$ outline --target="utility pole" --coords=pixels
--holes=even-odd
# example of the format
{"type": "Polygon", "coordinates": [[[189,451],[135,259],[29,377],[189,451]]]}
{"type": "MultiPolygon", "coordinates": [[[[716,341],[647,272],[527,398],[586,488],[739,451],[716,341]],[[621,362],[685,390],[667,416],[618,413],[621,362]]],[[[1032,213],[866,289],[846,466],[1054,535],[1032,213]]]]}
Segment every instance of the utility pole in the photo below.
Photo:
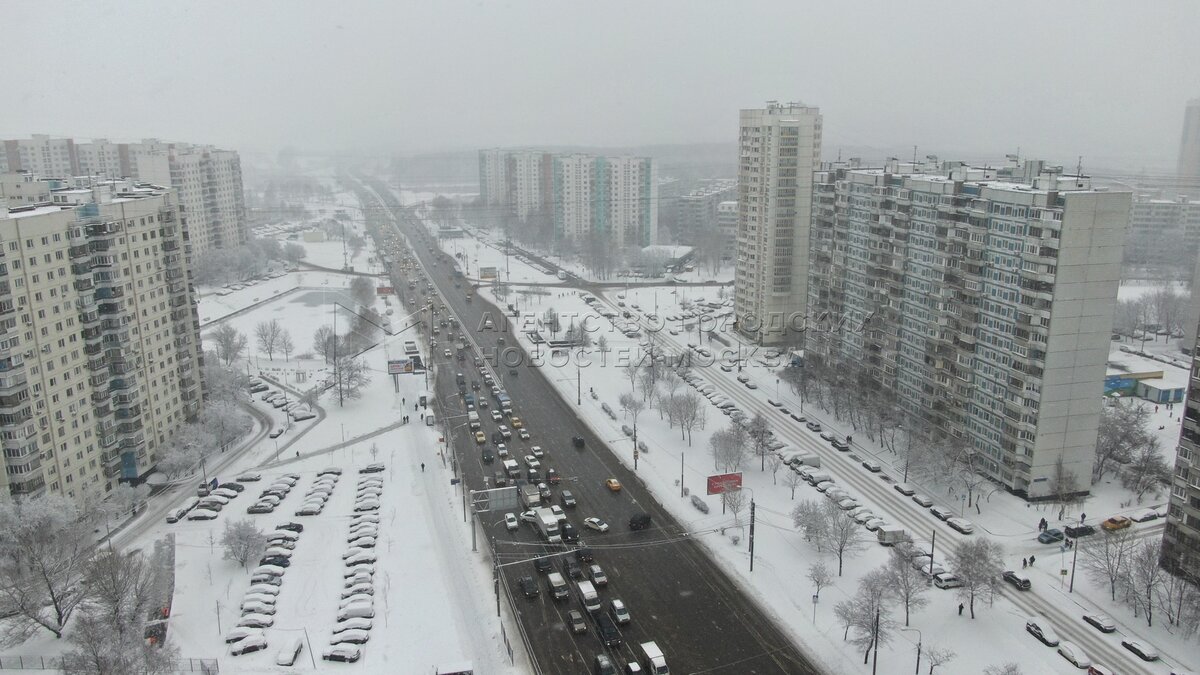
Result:
{"type": "Polygon", "coordinates": [[[1072,562],[1070,582],[1068,592],[1073,594],[1073,587],[1078,551],[1078,540],[1077,538],[1073,546],[1074,552],[1072,562]]]}
{"type": "Polygon", "coordinates": [[[685,495],[684,494],[685,487],[684,486],[684,457],[685,453],[681,451],[681,467],[680,490],[680,495],[682,499],[685,495]]]}
{"type": "Polygon", "coordinates": [[[577,365],[577,406],[581,404],[581,372],[579,363],[577,357],[576,367],[577,365]]]}
{"type": "Polygon", "coordinates": [[[637,441],[637,422],[636,417],[634,417],[633,424],[633,456],[635,464],[634,468],[636,473],[638,468],[639,452],[637,441]]]}
{"type": "Polygon", "coordinates": [[[877,602],[876,607],[874,625],[874,659],[872,669],[872,675],[876,675],[877,670],[878,658],[879,634],[880,610],[877,602]]]}
{"type": "Polygon", "coordinates": [[[750,504],[749,544],[750,560],[750,571],[753,572],[754,564],[754,560],[755,522],[755,503],[753,495],[750,504]]]}

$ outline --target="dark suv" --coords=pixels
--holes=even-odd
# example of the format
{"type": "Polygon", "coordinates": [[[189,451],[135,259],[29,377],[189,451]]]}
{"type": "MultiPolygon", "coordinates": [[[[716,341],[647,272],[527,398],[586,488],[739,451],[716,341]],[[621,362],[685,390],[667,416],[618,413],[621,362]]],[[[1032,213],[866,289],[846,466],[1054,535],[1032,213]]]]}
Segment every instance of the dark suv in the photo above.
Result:
{"type": "Polygon", "coordinates": [[[538,596],[540,592],[538,585],[533,577],[525,576],[520,578],[519,583],[521,590],[526,598],[533,598],[538,596]]]}
{"type": "Polygon", "coordinates": [[[604,645],[608,647],[619,647],[622,643],[622,637],[618,628],[615,623],[609,615],[601,613],[596,616],[597,631],[600,638],[604,645]]]}
{"type": "Polygon", "coordinates": [[[1064,527],[1063,530],[1066,536],[1071,538],[1075,538],[1092,535],[1096,532],[1095,528],[1089,525],[1083,524],[1078,525],[1073,525],[1064,527]]]}
{"type": "Polygon", "coordinates": [[[583,573],[579,564],[576,560],[565,558],[562,564],[564,574],[566,574],[568,578],[575,579],[583,579],[583,573]]]}

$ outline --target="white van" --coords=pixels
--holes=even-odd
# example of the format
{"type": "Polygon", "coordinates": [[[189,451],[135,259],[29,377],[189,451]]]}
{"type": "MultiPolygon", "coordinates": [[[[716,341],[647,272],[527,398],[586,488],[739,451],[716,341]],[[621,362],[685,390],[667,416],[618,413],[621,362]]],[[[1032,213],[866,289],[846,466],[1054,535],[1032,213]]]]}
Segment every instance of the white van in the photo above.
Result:
{"type": "Polygon", "coordinates": [[[587,611],[592,612],[596,612],[600,610],[602,606],[598,594],[591,581],[579,581],[577,584],[582,603],[587,611]]]}
{"type": "Polygon", "coordinates": [[[561,573],[557,572],[551,572],[548,576],[548,581],[551,588],[553,598],[556,600],[566,599],[569,594],[569,588],[561,573]]]}

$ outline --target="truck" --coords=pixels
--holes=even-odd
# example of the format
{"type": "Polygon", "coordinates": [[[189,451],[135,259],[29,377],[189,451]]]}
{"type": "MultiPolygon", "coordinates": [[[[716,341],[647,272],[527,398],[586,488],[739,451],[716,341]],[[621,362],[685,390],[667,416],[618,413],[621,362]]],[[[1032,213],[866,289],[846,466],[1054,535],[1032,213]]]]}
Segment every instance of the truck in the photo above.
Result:
{"type": "Polygon", "coordinates": [[[664,656],[661,650],[654,641],[650,641],[639,644],[638,661],[649,674],[656,675],[669,675],[669,670],[664,656]]]}
{"type": "MultiPolygon", "coordinates": [[[[555,514],[550,508],[543,507],[535,510],[537,520],[535,524],[540,533],[544,536],[549,543],[562,543],[559,527],[559,522],[555,514]]],[[[536,485],[534,489],[536,493],[536,485]]]]}
{"type": "Polygon", "coordinates": [[[480,420],[478,412],[474,411],[468,412],[469,428],[474,431],[481,428],[480,420]]]}
{"type": "Polygon", "coordinates": [[[497,397],[498,405],[502,412],[509,413],[512,411],[512,406],[510,397],[505,393],[501,392],[497,397]]]}
{"type": "Polygon", "coordinates": [[[581,601],[587,611],[593,613],[600,611],[602,606],[597,592],[591,581],[577,581],[577,586],[581,601]]]}
{"type": "Polygon", "coordinates": [[[880,544],[886,546],[892,546],[907,541],[911,541],[911,538],[904,528],[894,525],[886,524],[879,527],[877,531],[877,539],[880,544]]]}
{"type": "Polygon", "coordinates": [[[537,485],[527,485],[520,486],[520,496],[522,504],[528,509],[535,509],[541,506],[541,502],[540,491],[537,485]]]}
{"type": "Polygon", "coordinates": [[[511,478],[519,478],[521,474],[520,467],[516,460],[510,459],[503,460],[503,466],[507,475],[511,478]]]}

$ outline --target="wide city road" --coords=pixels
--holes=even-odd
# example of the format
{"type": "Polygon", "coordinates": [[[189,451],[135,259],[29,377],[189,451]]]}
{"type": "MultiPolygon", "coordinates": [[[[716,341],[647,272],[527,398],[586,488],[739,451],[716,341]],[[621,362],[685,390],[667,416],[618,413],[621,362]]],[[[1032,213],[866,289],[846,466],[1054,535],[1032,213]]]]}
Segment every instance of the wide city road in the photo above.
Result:
{"type": "MultiPolygon", "coordinates": [[[[607,587],[599,589],[606,613],[613,598],[623,599],[633,619],[621,628],[624,644],[608,649],[598,640],[594,619],[584,634],[572,635],[565,622],[568,610],[583,608],[575,596],[557,603],[551,598],[545,575],[536,573],[531,559],[548,553],[556,571],[574,554],[571,548],[546,545],[528,525],[508,532],[499,511],[482,514],[481,521],[501,567],[540,673],[590,673],[595,655],[607,652],[619,666],[634,659],[638,643],[654,640],[663,651],[673,673],[804,674],[821,672],[708,556],[693,537],[714,534],[686,532],[647,492],[633,472],[623,467],[606,447],[608,442],[629,443],[629,439],[598,438],[577,418],[574,400],[563,401],[546,377],[574,377],[574,373],[489,362],[486,357],[517,343],[512,332],[479,330],[485,311],[496,317],[503,313],[478,297],[467,303],[467,282],[454,276],[453,260],[441,253],[425,228],[404,211],[386,186],[375,180],[366,181],[399,218],[392,226],[408,240],[437,291],[466,333],[469,344],[465,361],[445,357],[443,348],[454,349],[440,323],[446,312],[431,317],[440,331],[431,357],[436,371],[436,392],[452,435],[469,490],[493,488],[494,474],[501,469],[499,456],[490,464],[483,463],[481,449],[489,446],[499,423],[491,421],[490,408],[479,410],[487,443],[481,446],[469,435],[455,374],[462,371],[467,382],[480,381],[483,396],[490,394],[481,382],[486,373],[499,379],[533,436],[529,441],[508,440],[509,453],[525,467],[524,456],[534,444],[544,448],[543,469],[554,467],[563,478],[550,502],[559,505],[561,490],[571,490],[579,504],[565,512],[610,579],[607,587]],[[524,576],[533,576],[542,591],[537,598],[523,598],[517,581],[524,576]],[[650,512],[654,524],[647,530],[631,531],[627,521],[636,512],[650,512]],[[606,534],[583,529],[583,518],[599,517],[611,526],[606,534]],[[624,488],[616,493],[604,487],[606,478],[617,478],[624,488]],[[585,438],[583,449],[572,447],[575,435],[585,438]],[[473,363],[476,355],[484,357],[482,370],[473,363]]],[[[423,277],[420,271],[391,269],[397,293],[416,302],[410,311],[426,304],[424,281],[408,290],[408,282],[423,277]]],[[[405,253],[399,239],[384,228],[379,250],[401,262],[405,253]]],[[[384,211],[363,205],[372,220],[390,220],[384,211]]]]}

